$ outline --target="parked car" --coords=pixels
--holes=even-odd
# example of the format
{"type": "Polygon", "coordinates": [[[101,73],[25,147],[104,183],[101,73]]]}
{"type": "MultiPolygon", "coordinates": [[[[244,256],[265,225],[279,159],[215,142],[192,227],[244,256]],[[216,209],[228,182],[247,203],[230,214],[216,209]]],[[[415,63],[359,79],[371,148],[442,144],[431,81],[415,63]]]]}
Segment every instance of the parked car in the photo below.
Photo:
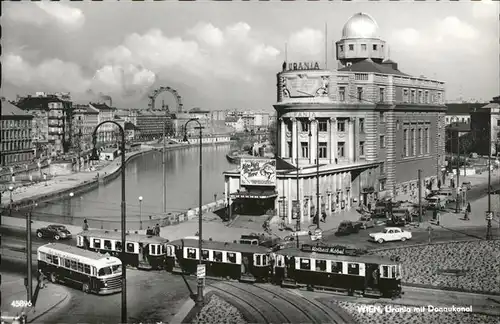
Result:
{"type": "Polygon", "coordinates": [[[362,224],[360,222],[342,221],[339,225],[337,230],[336,235],[348,235],[352,233],[358,233],[360,229],[362,224]]]}
{"type": "Polygon", "coordinates": [[[37,237],[42,238],[46,238],[58,240],[63,239],[70,239],[72,235],[71,234],[70,232],[65,226],[61,225],[48,225],[47,227],[39,228],[36,232],[37,237]]]}
{"type": "Polygon", "coordinates": [[[360,217],[359,221],[361,224],[361,228],[365,229],[369,228],[373,228],[375,225],[375,221],[369,216],[363,216],[361,217],[360,217]]]}
{"type": "Polygon", "coordinates": [[[411,232],[406,231],[396,227],[387,227],[389,228],[385,228],[383,232],[369,234],[370,238],[374,241],[381,244],[385,242],[392,241],[397,241],[399,240],[403,242],[407,240],[412,238],[412,236],[411,232]]]}
{"type": "Polygon", "coordinates": [[[444,210],[446,207],[446,203],[447,197],[441,196],[432,196],[434,197],[430,197],[426,198],[429,204],[429,208],[434,209],[440,210],[444,210]]]}

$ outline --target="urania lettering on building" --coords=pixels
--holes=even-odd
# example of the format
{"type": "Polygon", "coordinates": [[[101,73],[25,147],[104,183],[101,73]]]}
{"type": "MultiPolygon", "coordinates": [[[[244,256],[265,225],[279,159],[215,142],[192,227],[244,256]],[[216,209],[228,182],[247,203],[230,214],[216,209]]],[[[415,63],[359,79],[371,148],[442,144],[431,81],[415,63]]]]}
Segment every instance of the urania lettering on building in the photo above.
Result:
{"type": "Polygon", "coordinates": [[[256,159],[250,158],[248,159],[241,159],[240,166],[240,181],[241,181],[240,185],[245,186],[276,186],[276,159],[256,159]]]}

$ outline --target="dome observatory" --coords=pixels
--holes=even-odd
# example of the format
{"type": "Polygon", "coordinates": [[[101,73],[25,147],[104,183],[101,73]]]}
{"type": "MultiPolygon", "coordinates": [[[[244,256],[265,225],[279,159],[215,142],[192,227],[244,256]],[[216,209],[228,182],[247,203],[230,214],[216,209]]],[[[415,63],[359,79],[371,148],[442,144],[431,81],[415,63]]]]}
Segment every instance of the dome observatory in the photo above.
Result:
{"type": "Polygon", "coordinates": [[[378,33],[379,26],[374,19],[368,14],[360,12],[352,16],[345,24],[342,30],[342,39],[336,42],[336,56],[342,65],[349,65],[366,59],[370,59],[374,62],[381,64],[385,57],[385,41],[381,40],[378,33]]]}

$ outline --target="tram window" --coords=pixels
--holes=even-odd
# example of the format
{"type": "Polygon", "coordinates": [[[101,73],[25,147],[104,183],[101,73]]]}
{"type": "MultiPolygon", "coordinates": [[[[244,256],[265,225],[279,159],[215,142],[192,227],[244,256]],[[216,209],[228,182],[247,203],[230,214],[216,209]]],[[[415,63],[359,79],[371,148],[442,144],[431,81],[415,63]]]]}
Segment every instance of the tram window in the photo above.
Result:
{"type": "Polygon", "coordinates": [[[70,267],[71,269],[71,265],[70,260],[64,259],[64,266],[69,269],[70,267]]]}
{"type": "Polygon", "coordinates": [[[401,270],[400,265],[395,266],[396,268],[396,277],[400,277],[401,275],[401,270]]]}
{"type": "Polygon", "coordinates": [[[389,267],[387,266],[382,266],[382,275],[384,278],[388,278],[389,276],[389,267]]]}
{"type": "Polygon", "coordinates": [[[104,240],[104,249],[108,250],[112,250],[112,245],[110,240],[104,240]]]}
{"type": "Polygon", "coordinates": [[[213,253],[213,257],[215,262],[222,262],[223,256],[222,252],[218,251],[214,251],[213,253]]]}
{"type": "Polygon", "coordinates": [[[156,249],[157,255],[162,255],[162,245],[156,245],[156,249]]]}
{"type": "Polygon", "coordinates": [[[202,250],[202,259],[204,260],[208,260],[209,258],[209,250],[202,250]]]}
{"type": "Polygon", "coordinates": [[[52,256],[51,261],[53,264],[58,265],[59,265],[59,258],[56,256],[52,256]]]}
{"type": "Polygon", "coordinates": [[[192,248],[188,248],[187,251],[187,257],[191,259],[196,259],[196,249],[192,248]]]}
{"type": "Polygon", "coordinates": [[[134,243],[126,243],[126,252],[129,253],[133,253],[135,252],[134,243]]]}
{"type": "Polygon", "coordinates": [[[121,251],[122,249],[122,247],[121,242],[117,241],[115,241],[115,250],[117,251],[121,251]]]}
{"type": "Polygon", "coordinates": [[[391,266],[391,276],[389,277],[394,278],[396,277],[396,266],[391,266]]]}
{"type": "Polygon", "coordinates": [[[283,267],[283,260],[282,256],[278,256],[277,261],[277,266],[279,267],[283,267]]]}
{"type": "Polygon", "coordinates": [[[236,263],[236,253],[234,253],[228,252],[227,255],[227,259],[229,263],[236,263]]]}
{"type": "Polygon", "coordinates": [[[94,238],[93,243],[94,248],[101,248],[101,240],[99,239],[95,239],[94,238]]]}
{"type": "Polygon", "coordinates": [[[263,266],[268,265],[268,256],[264,255],[263,257],[262,255],[262,264],[263,266]]]}
{"type": "Polygon", "coordinates": [[[316,268],[316,271],[326,271],[326,260],[316,260],[315,264],[316,268]]]}
{"type": "Polygon", "coordinates": [[[89,274],[91,274],[91,270],[90,266],[85,264],[84,267],[84,273],[89,274]]]}
{"type": "Polygon", "coordinates": [[[83,272],[83,264],[78,262],[77,265],[77,269],[79,272],[83,272]]]}
{"type": "Polygon", "coordinates": [[[355,275],[359,275],[359,264],[352,263],[348,263],[348,274],[355,275]]]}
{"type": "Polygon", "coordinates": [[[305,258],[301,258],[300,261],[300,269],[303,270],[310,270],[310,260],[305,258]]]}
{"type": "Polygon", "coordinates": [[[334,273],[342,273],[342,262],[331,261],[331,272],[334,273]]]}
{"type": "Polygon", "coordinates": [[[255,255],[255,265],[258,266],[262,265],[262,256],[260,255],[255,255]]]}
{"type": "Polygon", "coordinates": [[[73,270],[77,270],[77,262],[75,261],[71,261],[71,269],[73,270]]]}

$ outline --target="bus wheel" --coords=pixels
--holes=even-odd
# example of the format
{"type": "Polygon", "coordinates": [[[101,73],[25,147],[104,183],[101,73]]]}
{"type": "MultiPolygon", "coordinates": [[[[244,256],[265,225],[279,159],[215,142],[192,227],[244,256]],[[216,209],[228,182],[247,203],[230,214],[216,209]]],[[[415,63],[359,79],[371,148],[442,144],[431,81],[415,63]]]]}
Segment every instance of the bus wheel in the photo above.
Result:
{"type": "Polygon", "coordinates": [[[57,279],[55,274],[53,273],[52,272],[49,276],[49,280],[53,283],[56,283],[57,279]]]}
{"type": "Polygon", "coordinates": [[[89,293],[90,290],[89,285],[88,283],[83,283],[82,287],[82,291],[85,293],[89,293]]]}

